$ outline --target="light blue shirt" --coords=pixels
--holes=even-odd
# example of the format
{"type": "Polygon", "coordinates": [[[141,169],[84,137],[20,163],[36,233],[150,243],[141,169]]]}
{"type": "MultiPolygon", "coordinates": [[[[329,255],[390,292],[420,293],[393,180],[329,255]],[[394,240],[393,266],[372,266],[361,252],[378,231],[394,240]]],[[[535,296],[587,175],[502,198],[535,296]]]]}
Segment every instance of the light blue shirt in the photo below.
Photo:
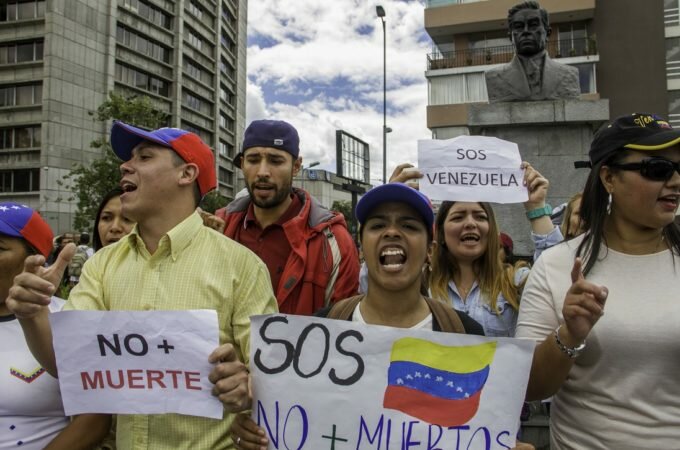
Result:
{"type": "Polygon", "coordinates": [[[476,280],[474,283],[464,303],[454,282],[451,280],[448,284],[448,294],[453,306],[455,309],[466,313],[483,327],[486,336],[505,337],[514,337],[518,314],[506,300],[502,294],[499,294],[497,301],[498,314],[492,309],[482,297],[481,290],[476,280]]]}
{"type": "Polygon", "coordinates": [[[558,244],[564,240],[563,236],[559,227],[555,226],[551,232],[545,235],[536,234],[532,232],[531,237],[535,248],[534,257],[533,261],[536,262],[544,250],[558,244]]]}

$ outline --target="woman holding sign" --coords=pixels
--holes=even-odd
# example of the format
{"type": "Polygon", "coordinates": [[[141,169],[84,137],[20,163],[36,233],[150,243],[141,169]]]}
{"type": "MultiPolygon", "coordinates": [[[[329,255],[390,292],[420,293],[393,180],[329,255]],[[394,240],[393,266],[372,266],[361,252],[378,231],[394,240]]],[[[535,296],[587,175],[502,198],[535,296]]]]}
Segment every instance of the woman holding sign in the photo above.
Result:
{"type": "MultiPolygon", "coordinates": [[[[52,249],[52,232],[48,224],[32,208],[14,203],[0,203],[0,340],[2,344],[0,351],[0,437],[0,449],[18,448],[27,449],[88,449],[99,443],[107,434],[111,418],[106,415],[82,415],[70,419],[64,416],[58,381],[47,373],[35,360],[28,349],[21,326],[4,304],[15,276],[22,272],[24,260],[31,254],[41,254],[47,257],[52,249]]],[[[61,299],[53,298],[50,307],[51,311],[59,311],[65,302],[61,299]]],[[[73,254],[73,244],[64,250],[73,254]]]]}
{"type": "Polygon", "coordinates": [[[680,370],[680,304],[677,299],[680,292],[680,230],[674,221],[680,200],[680,130],[673,130],[667,122],[652,114],[631,114],[617,119],[596,133],[589,152],[591,171],[583,192],[580,215],[584,233],[545,252],[535,265],[524,292],[516,336],[537,340],[527,397],[531,400],[554,395],[551,416],[551,449],[570,448],[604,449],[678,448],[680,440],[680,385],[675,376],[680,370]]]}

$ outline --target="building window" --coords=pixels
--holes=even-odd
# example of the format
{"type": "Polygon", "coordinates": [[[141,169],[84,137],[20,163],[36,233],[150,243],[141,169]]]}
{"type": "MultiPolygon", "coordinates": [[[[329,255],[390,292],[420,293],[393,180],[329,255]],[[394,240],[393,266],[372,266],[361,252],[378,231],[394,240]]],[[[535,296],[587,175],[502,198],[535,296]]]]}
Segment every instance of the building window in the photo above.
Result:
{"type": "Polygon", "coordinates": [[[573,66],[579,70],[579,77],[581,93],[583,94],[588,93],[593,93],[597,92],[596,84],[595,69],[595,63],[587,63],[585,64],[574,64],[573,66]]]}
{"type": "Polygon", "coordinates": [[[184,68],[187,74],[193,78],[204,83],[208,85],[212,85],[213,79],[212,74],[208,73],[208,71],[192,61],[185,56],[184,59],[184,68]]]}
{"type": "Polygon", "coordinates": [[[222,113],[220,113],[220,117],[219,122],[221,127],[228,130],[233,132],[234,130],[234,120],[222,113]]]}
{"type": "Polygon", "coordinates": [[[211,146],[213,138],[212,134],[208,131],[193,125],[185,121],[181,122],[181,128],[185,130],[189,131],[197,135],[209,146],[211,146]]]}
{"type": "Polygon", "coordinates": [[[39,148],[41,144],[41,129],[40,125],[36,125],[32,126],[7,128],[0,128],[0,149],[14,149],[39,148]]]}
{"type": "Polygon", "coordinates": [[[236,23],[236,18],[230,11],[225,3],[222,3],[222,16],[225,20],[230,26],[235,27],[236,23]]]}
{"type": "Polygon", "coordinates": [[[680,38],[666,38],[666,60],[667,78],[672,79],[680,79],[680,38]]]}
{"type": "Polygon", "coordinates": [[[117,42],[154,59],[167,63],[170,61],[170,50],[162,45],[139,34],[123,26],[118,25],[117,28],[116,38],[117,42]]]}
{"type": "Polygon", "coordinates": [[[219,154],[224,157],[227,158],[232,157],[234,149],[233,145],[220,140],[218,144],[219,154]]]}
{"type": "Polygon", "coordinates": [[[219,173],[218,177],[220,182],[230,185],[233,183],[233,174],[224,168],[220,167],[219,169],[219,173]]]}
{"type": "Polygon", "coordinates": [[[668,90],[669,106],[669,121],[673,127],[678,128],[680,127],[680,90],[668,90]]]}
{"type": "Polygon", "coordinates": [[[39,169],[19,169],[15,170],[6,170],[0,171],[0,192],[31,192],[40,190],[40,173],[39,169]]]}
{"type": "Polygon", "coordinates": [[[488,97],[485,79],[484,72],[473,72],[475,73],[460,74],[437,77],[431,77],[428,84],[429,90],[429,105],[435,105],[456,104],[487,101],[488,97]]]}
{"type": "Polygon", "coordinates": [[[14,43],[0,46],[0,64],[9,64],[36,61],[41,61],[43,58],[43,49],[44,45],[42,40],[37,40],[28,42],[14,43]]]}
{"type": "Polygon", "coordinates": [[[191,12],[195,17],[199,19],[199,20],[203,18],[203,11],[202,9],[195,0],[193,0],[189,2],[188,7],[189,12],[191,12]]]}
{"type": "Polygon", "coordinates": [[[589,47],[590,44],[587,38],[587,24],[583,23],[560,24],[558,31],[557,53],[557,57],[583,56],[591,53],[589,47]]]}
{"type": "Polygon", "coordinates": [[[208,100],[201,98],[196,95],[185,89],[184,92],[185,105],[203,114],[211,115],[212,111],[212,104],[208,100]]]}
{"type": "Polygon", "coordinates": [[[171,16],[167,14],[157,7],[141,0],[124,0],[124,6],[133,11],[145,19],[161,27],[168,29],[172,28],[171,16]]]}
{"type": "Polygon", "coordinates": [[[223,47],[230,51],[231,53],[235,53],[236,49],[236,44],[231,37],[228,36],[226,32],[223,31],[221,34],[220,40],[223,47]]]}
{"type": "Polygon", "coordinates": [[[13,86],[0,86],[0,107],[38,105],[42,103],[42,83],[13,86]]]}
{"type": "Polygon", "coordinates": [[[203,40],[194,32],[190,30],[187,32],[188,36],[188,40],[190,44],[199,50],[202,50],[203,42],[203,40]]]}
{"type": "Polygon", "coordinates": [[[0,1],[0,22],[5,22],[21,20],[26,20],[45,17],[45,0],[28,0],[14,1],[0,1]]]}
{"type": "Polygon", "coordinates": [[[165,81],[143,72],[120,63],[116,62],[115,71],[115,79],[120,82],[161,96],[168,97],[169,89],[169,83],[165,81]]]}
{"type": "Polygon", "coordinates": [[[226,75],[232,78],[233,79],[235,79],[235,69],[229,64],[225,58],[221,58],[220,60],[219,67],[221,72],[226,75]]]}

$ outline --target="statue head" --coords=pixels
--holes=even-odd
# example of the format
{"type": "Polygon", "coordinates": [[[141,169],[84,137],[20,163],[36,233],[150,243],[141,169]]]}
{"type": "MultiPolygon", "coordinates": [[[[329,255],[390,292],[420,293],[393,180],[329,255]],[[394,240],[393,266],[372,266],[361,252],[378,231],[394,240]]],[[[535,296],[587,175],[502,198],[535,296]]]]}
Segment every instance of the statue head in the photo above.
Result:
{"type": "Polygon", "coordinates": [[[528,57],[536,54],[544,50],[547,39],[551,32],[547,11],[539,6],[537,1],[526,1],[513,6],[508,12],[508,34],[515,47],[517,54],[528,57]]]}

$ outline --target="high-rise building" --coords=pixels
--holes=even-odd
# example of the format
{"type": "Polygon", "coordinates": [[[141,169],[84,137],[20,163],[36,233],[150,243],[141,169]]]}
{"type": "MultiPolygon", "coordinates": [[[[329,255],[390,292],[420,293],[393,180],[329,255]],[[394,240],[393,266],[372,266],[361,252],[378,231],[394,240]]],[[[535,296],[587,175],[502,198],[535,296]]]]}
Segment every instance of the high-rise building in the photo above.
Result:
{"type": "Polygon", "coordinates": [[[669,102],[669,118],[674,127],[680,128],[680,0],[665,0],[664,5],[665,30],[666,42],[666,61],[667,83],[669,102]]]}
{"type": "Polygon", "coordinates": [[[156,108],[168,114],[168,125],[193,131],[215,150],[220,192],[231,198],[237,189],[232,161],[245,125],[246,45],[247,0],[0,0],[0,200],[20,201],[38,209],[57,232],[71,229],[75,205],[61,180],[76,163],[87,164],[100,156],[99,151],[90,147],[91,142],[107,133],[107,124],[96,123],[91,115],[113,90],[126,96],[149,96],[156,108]]]}
{"type": "MultiPolygon", "coordinates": [[[[638,111],[655,112],[666,116],[669,112],[676,126],[680,126],[680,26],[677,0],[647,0],[643,2],[631,0],[541,0],[540,4],[548,11],[552,31],[547,46],[548,54],[559,62],[575,66],[579,70],[582,99],[609,99],[610,117],[638,111]],[[664,9],[666,9],[666,36],[664,36],[664,9]]],[[[509,62],[515,51],[507,35],[507,11],[521,0],[426,0],[425,27],[433,42],[432,52],[428,55],[426,75],[429,89],[427,124],[436,138],[449,138],[461,133],[467,119],[467,104],[488,101],[484,71],[498,64],[509,62]]]]}

